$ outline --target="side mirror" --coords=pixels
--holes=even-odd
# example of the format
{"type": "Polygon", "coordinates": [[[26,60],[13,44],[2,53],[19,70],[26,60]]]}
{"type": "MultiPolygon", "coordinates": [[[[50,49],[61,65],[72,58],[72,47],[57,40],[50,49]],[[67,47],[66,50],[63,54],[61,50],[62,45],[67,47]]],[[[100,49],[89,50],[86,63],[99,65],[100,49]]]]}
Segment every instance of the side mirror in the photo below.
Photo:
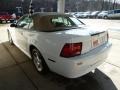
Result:
{"type": "Polygon", "coordinates": [[[12,27],[16,27],[18,26],[14,23],[13,23],[9,26],[12,27]]]}

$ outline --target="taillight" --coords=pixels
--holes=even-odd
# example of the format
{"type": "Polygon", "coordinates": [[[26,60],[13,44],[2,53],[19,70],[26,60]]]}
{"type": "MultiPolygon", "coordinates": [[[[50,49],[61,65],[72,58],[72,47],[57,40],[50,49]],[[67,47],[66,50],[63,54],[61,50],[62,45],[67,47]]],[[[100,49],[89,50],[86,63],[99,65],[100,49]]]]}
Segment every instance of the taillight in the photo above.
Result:
{"type": "Polygon", "coordinates": [[[66,57],[67,58],[76,56],[81,54],[82,48],[82,43],[66,43],[63,48],[60,55],[62,57],[66,57]]]}

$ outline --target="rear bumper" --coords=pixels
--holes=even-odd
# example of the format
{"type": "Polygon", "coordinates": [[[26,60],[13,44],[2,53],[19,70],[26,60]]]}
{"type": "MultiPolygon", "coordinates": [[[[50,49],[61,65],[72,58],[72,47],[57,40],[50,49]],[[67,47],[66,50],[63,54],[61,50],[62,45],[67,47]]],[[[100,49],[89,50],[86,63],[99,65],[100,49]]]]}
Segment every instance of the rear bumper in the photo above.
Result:
{"type": "Polygon", "coordinates": [[[68,59],[63,58],[58,60],[57,61],[54,65],[50,67],[51,70],[59,74],[68,78],[76,78],[86,74],[95,69],[104,62],[108,55],[108,52],[110,48],[112,45],[111,43],[107,43],[103,45],[98,48],[91,51],[90,52],[83,55],[71,58],[66,58],[68,59]]]}

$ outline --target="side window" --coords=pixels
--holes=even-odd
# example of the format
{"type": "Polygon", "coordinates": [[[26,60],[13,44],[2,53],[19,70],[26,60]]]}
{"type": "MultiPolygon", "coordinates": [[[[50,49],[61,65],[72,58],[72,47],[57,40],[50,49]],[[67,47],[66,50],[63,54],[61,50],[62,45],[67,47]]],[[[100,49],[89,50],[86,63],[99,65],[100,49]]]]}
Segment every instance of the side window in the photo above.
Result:
{"type": "Polygon", "coordinates": [[[29,26],[32,21],[32,19],[27,16],[22,18],[17,22],[17,27],[24,28],[24,29],[28,29],[29,26]]]}
{"type": "Polygon", "coordinates": [[[68,18],[63,18],[63,19],[65,26],[72,26],[72,24],[68,18]]]}
{"type": "Polygon", "coordinates": [[[51,19],[53,20],[51,21],[52,23],[55,27],[59,27],[64,25],[63,21],[61,17],[56,17],[51,19]]]}
{"type": "Polygon", "coordinates": [[[117,10],[114,10],[114,14],[118,13],[117,12],[117,10]]]}
{"type": "Polygon", "coordinates": [[[56,27],[65,27],[72,26],[72,24],[73,24],[69,18],[65,17],[54,17],[56,18],[52,18],[51,23],[56,27]]]}
{"type": "Polygon", "coordinates": [[[116,10],[117,13],[120,13],[120,10],[116,10]]]}

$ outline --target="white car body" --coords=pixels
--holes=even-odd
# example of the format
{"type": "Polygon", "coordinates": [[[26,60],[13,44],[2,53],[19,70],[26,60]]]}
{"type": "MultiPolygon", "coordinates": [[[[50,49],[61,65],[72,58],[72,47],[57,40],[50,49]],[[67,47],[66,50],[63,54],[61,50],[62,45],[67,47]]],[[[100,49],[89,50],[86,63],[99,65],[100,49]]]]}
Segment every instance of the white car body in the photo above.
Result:
{"type": "Polygon", "coordinates": [[[82,16],[84,18],[89,18],[91,14],[91,12],[89,11],[85,12],[84,12],[82,16]]]}
{"type": "Polygon", "coordinates": [[[32,30],[20,28],[15,27],[9,28],[8,29],[12,37],[14,44],[20,49],[29,57],[31,58],[30,49],[30,47],[31,45],[36,47],[41,53],[44,58],[46,63],[51,71],[52,71],[68,78],[76,78],[86,74],[95,69],[104,62],[107,57],[109,49],[111,45],[107,39],[107,31],[99,31],[99,28],[95,30],[91,29],[85,25],[79,25],[80,28],[67,30],[62,31],[50,32],[43,32],[32,30]],[[65,44],[68,43],[76,43],[78,42],[82,42],[82,48],[81,55],[76,56],[67,58],[63,57],[60,56],[61,51],[65,44]],[[93,46],[94,39],[95,40],[99,40],[99,45],[93,46]],[[95,34],[98,33],[100,34],[95,34]],[[92,35],[94,36],[91,36],[92,35]]]}
{"type": "Polygon", "coordinates": [[[110,10],[108,13],[108,18],[120,18],[120,10],[118,9],[116,10],[110,10]]]}
{"type": "Polygon", "coordinates": [[[103,11],[99,13],[97,17],[100,18],[107,18],[108,12],[109,11],[103,11]]]}
{"type": "Polygon", "coordinates": [[[75,14],[77,18],[83,18],[84,14],[84,12],[78,12],[75,14]]]}

